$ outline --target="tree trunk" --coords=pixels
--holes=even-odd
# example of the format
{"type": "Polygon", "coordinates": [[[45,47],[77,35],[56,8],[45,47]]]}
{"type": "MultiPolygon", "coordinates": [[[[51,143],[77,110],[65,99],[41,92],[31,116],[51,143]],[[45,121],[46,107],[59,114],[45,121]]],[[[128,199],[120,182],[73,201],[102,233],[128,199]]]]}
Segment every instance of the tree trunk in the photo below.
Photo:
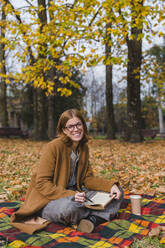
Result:
{"type": "Polygon", "coordinates": [[[35,88],[33,88],[33,124],[34,124],[32,136],[35,140],[36,140],[40,139],[38,137],[38,129],[39,131],[38,124],[39,126],[38,117],[38,100],[37,89],[35,88]]]}
{"type": "MultiPolygon", "coordinates": [[[[8,125],[8,120],[7,103],[6,88],[7,88],[5,80],[5,78],[1,77],[0,78],[0,109],[1,123],[2,127],[7,127],[8,125]]],[[[5,45],[4,43],[0,43],[0,64],[1,62],[0,72],[2,75],[6,75],[5,58],[5,45]]],[[[0,32],[0,36],[2,40],[5,38],[5,25],[4,23],[6,19],[6,16],[4,10],[4,6],[2,6],[2,25],[0,32]]]]}
{"type": "MultiPolygon", "coordinates": [[[[49,139],[53,139],[55,137],[56,133],[55,116],[55,96],[50,95],[49,97],[48,95],[48,137],[49,139]]],[[[55,69],[52,68],[49,72],[48,78],[49,76],[50,80],[50,81],[54,81],[54,78],[56,73],[55,69]]],[[[51,21],[53,17],[53,16],[50,10],[49,13],[49,17],[51,21]]],[[[51,4],[51,2],[52,1],[48,0],[48,4],[49,8],[51,4]]]]}
{"type": "Polygon", "coordinates": [[[127,116],[128,120],[127,127],[128,128],[127,132],[128,140],[134,142],[138,142],[142,141],[141,130],[141,109],[140,88],[140,76],[141,56],[141,41],[133,40],[129,40],[127,44],[128,44],[128,57],[127,78],[127,116]]]}
{"type": "Polygon", "coordinates": [[[159,130],[160,134],[164,134],[165,133],[163,121],[163,115],[161,106],[158,106],[158,110],[159,122],[159,130]]]}
{"type": "MultiPolygon", "coordinates": [[[[131,34],[133,37],[133,39],[127,39],[128,53],[127,77],[127,116],[128,120],[127,127],[127,139],[132,142],[139,142],[143,140],[143,138],[141,134],[141,109],[140,88],[140,73],[142,58],[142,39],[138,40],[138,35],[142,33],[142,29],[138,29],[137,27],[133,27],[132,29],[131,27],[131,34]]],[[[134,20],[137,16],[134,16],[132,22],[134,25],[134,20]]]]}
{"type": "Polygon", "coordinates": [[[159,127],[159,131],[160,135],[164,135],[165,133],[163,119],[163,118],[162,103],[160,91],[159,87],[157,87],[157,94],[158,108],[158,113],[159,127]]]}
{"type": "Polygon", "coordinates": [[[47,138],[47,114],[46,109],[47,107],[45,103],[46,103],[46,98],[45,94],[43,90],[39,88],[35,88],[33,92],[33,102],[34,124],[33,134],[32,135],[35,140],[46,140],[47,138]]]}
{"type": "MultiPolygon", "coordinates": [[[[115,135],[116,127],[114,114],[113,99],[113,91],[112,74],[112,64],[108,65],[106,65],[106,105],[107,127],[107,138],[110,139],[115,139],[115,135]]],[[[110,33],[109,36],[107,33],[107,41],[105,46],[106,54],[106,58],[108,59],[111,55],[111,47],[109,44],[110,39],[111,41],[111,37],[110,33]]],[[[111,24],[107,24],[106,29],[109,27],[111,27],[111,24]]]]}
{"type": "MultiPolygon", "coordinates": [[[[43,90],[39,88],[35,89],[34,90],[34,127],[33,138],[37,140],[43,140],[47,139],[47,109],[46,111],[47,104],[45,104],[47,99],[43,90]]],[[[45,0],[38,0],[38,6],[40,7],[42,6],[43,8],[38,14],[41,24],[40,31],[42,34],[43,27],[47,22],[46,9],[46,5],[45,0]]],[[[44,55],[40,55],[37,57],[41,57],[44,55]]]]}
{"type": "Polygon", "coordinates": [[[43,26],[48,23],[47,22],[46,5],[46,1],[44,0],[38,0],[38,7],[42,7],[42,10],[39,11],[38,16],[40,20],[41,24],[40,30],[42,33],[43,26]]]}
{"type": "Polygon", "coordinates": [[[43,90],[39,88],[37,88],[38,104],[38,123],[39,121],[38,128],[38,138],[39,140],[43,140],[47,139],[47,116],[46,111],[47,107],[45,103],[46,103],[46,96],[43,90]]]}
{"type": "Polygon", "coordinates": [[[55,125],[54,110],[54,96],[50,96],[52,95],[48,96],[48,137],[49,139],[53,139],[55,136],[55,125]]]}
{"type": "MultiPolygon", "coordinates": [[[[1,122],[1,126],[3,127],[7,127],[8,125],[8,119],[7,104],[6,88],[6,85],[5,80],[1,78],[0,81],[0,110],[1,122]]],[[[2,69],[4,68],[1,68],[1,73],[5,73],[6,72],[2,69]]]]}

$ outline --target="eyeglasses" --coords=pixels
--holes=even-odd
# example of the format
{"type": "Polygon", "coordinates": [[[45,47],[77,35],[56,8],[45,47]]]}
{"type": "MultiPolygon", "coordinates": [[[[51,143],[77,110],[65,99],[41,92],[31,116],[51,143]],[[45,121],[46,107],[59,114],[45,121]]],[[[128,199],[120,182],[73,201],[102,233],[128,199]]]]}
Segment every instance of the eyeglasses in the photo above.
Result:
{"type": "Polygon", "coordinates": [[[69,125],[64,127],[70,131],[72,131],[76,128],[75,127],[78,129],[81,129],[83,125],[81,122],[79,122],[73,125],[69,125]]]}

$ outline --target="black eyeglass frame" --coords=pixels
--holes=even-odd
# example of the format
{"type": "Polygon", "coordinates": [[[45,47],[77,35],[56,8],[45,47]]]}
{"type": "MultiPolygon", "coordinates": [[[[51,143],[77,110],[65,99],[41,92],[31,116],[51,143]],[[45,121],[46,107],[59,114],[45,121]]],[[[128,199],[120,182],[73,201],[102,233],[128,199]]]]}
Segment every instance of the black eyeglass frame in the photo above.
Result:
{"type": "Polygon", "coordinates": [[[75,127],[79,130],[83,127],[83,123],[81,122],[77,122],[76,124],[72,125],[65,126],[64,128],[70,131],[72,131],[76,128],[75,127]]]}

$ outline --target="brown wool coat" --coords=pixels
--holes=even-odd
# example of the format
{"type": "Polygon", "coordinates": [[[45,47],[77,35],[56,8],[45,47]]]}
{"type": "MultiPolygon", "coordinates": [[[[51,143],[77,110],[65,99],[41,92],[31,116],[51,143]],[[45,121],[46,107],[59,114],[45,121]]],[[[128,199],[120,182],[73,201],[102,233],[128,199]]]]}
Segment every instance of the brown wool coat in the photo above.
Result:
{"type": "MultiPolygon", "coordinates": [[[[39,164],[33,173],[29,187],[27,191],[24,204],[11,216],[12,225],[27,233],[32,233],[45,227],[49,222],[47,221],[42,224],[25,224],[24,221],[35,216],[39,210],[41,210],[49,201],[73,195],[76,193],[71,190],[66,189],[68,180],[70,175],[70,161],[71,147],[65,143],[62,138],[56,138],[45,146],[43,150],[39,164]]],[[[100,190],[108,192],[114,183],[113,179],[111,181],[100,178],[93,176],[91,168],[88,162],[89,157],[88,144],[83,144],[79,149],[79,159],[77,175],[77,187],[80,192],[83,185],[90,190],[100,190]]]]}

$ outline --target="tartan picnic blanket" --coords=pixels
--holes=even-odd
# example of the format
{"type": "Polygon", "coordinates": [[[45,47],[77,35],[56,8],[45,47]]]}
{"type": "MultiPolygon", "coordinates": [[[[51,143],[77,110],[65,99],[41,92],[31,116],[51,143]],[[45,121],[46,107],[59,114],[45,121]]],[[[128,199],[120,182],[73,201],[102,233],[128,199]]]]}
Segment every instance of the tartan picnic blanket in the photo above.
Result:
{"type": "Polygon", "coordinates": [[[84,233],[77,231],[72,227],[51,223],[44,229],[32,235],[22,232],[15,228],[10,224],[10,216],[14,211],[20,207],[21,201],[0,202],[0,239],[4,239],[7,245],[2,247],[14,248],[18,248],[22,247],[26,248],[34,247],[42,248],[40,247],[49,248],[55,247],[60,248],[82,248],[86,247],[95,248],[109,248],[107,247],[115,248],[122,247],[120,248],[128,247],[132,244],[135,239],[141,239],[148,235],[149,231],[153,228],[159,225],[165,226],[165,197],[155,198],[151,196],[147,195],[142,195],[142,215],[140,216],[132,214],[131,213],[130,199],[129,194],[125,196],[120,209],[118,218],[110,222],[103,223],[96,228],[93,233],[84,233]]]}

